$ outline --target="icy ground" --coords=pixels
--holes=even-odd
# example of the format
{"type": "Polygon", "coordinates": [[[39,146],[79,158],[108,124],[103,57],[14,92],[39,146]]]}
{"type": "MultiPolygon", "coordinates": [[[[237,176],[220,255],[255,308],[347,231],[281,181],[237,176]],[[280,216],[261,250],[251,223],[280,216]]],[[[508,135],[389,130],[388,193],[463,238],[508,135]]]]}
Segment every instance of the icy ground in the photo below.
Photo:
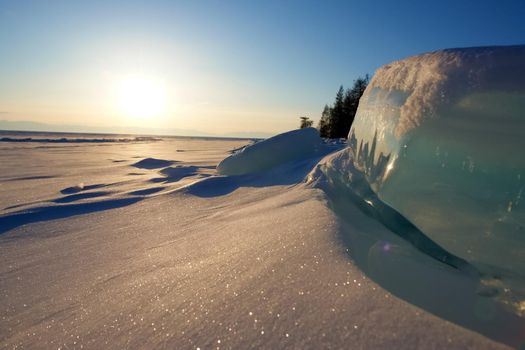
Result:
{"type": "MultiPolygon", "coordinates": [[[[337,217],[325,192],[315,186],[324,180],[314,170],[325,153],[286,163],[270,171],[234,176],[217,176],[214,166],[248,141],[165,139],[159,142],[87,144],[47,144],[0,143],[0,347],[5,348],[69,349],[138,348],[148,349],[275,348],[348,348],[491,349],[523,345],[524,332],[521,320],[499,309],[486,297],[469,299],[477,284],[470,277],[415,250],[373,219],[351,206],[344,222],[337,217]]],[[[336,151],[338,145],[325,149],[326,153],[336,151]]]]}

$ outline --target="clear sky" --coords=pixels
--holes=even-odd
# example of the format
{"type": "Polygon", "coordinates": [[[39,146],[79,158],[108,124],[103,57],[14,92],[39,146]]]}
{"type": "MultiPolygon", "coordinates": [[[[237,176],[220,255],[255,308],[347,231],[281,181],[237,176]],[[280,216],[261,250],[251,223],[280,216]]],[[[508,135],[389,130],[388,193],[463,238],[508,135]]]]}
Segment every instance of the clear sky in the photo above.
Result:
{"type": "Polygon", "coordinates": [[[133,126],[172,129],[189,129],[216,134],[231,134],[244,131],[274,133],[298,127],[299,116],[306,115],[317,121],[325,103],[331,103],[340,84],[348,86],[359,76],[373,72],[383,64],[422,52],[451,47],[525,44],[525,1],[442,0],[308,1],[196,1],[50,1],[0,0],[0,120],[25,120],[54,124],[81,125],[109,128],[133,126]]]}

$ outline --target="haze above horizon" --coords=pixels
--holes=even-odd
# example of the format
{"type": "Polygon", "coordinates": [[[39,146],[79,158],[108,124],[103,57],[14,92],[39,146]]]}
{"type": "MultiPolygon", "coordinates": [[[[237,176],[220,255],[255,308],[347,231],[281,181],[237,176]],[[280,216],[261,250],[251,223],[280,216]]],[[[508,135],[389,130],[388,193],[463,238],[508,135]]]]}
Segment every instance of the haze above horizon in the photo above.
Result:
{"type": "Polygon", "coordinates": [[[453,47],[525,44],[525,3],[518,1],[447,1],[436,2],[410,1],[265,1],[255,2],[233,1],[225,3],[217,1],[95,1],[85,2],[55,1],[8,1],[0,2],[0,76],[0,118],[16,124],[26,120],[60,127],[75,126],[117,132],[121,129],[194,130],[203,134],[232,135],[247,132],[270,134],[297,128],[300,116],[308,116],[317,121],[325,103],[331,103],[340,83],[349,86],[357,77],[372,73],[381,65],[419,53],[453,47]]]}

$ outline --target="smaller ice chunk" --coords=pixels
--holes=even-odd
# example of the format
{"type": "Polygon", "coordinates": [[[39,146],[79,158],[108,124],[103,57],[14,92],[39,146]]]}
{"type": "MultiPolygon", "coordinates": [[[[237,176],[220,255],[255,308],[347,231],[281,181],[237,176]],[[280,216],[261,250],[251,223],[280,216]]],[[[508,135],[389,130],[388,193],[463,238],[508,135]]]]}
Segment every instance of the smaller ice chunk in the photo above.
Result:
{"type": "Polygon", "coordinates": [[[321,149],[322,143],[319,133],[315,128],[304,128],[283,133],[246,147],[240,151],[231,155],[222,161],[217,167],[218,174],[227,175],[241,175],[262,172],[289,161],[305,159],[313,156],[321,149]]]}

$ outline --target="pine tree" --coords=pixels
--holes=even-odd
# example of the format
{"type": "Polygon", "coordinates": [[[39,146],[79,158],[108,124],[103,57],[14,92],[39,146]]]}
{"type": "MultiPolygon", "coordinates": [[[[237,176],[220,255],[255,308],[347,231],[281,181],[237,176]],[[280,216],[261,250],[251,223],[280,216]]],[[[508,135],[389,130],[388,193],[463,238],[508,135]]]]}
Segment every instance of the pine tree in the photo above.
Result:
{"type": "Polygon", "coordinates": [[[355,80],[352,88],[345,91],[343,86],[340,87],[336,95],[335,101],[333,106],[325,105],[318,126],[321,137],[332,138],[347,138],[358,107],[359,101],[369,82],[369,77],[368,74],[363,78],[360,77],[355,80]]]}
{"type": "Polygon", "coordinates": [[[330,125],[331,113],[331,107],[327,105],[325,105],[320,119],[318,125],[319,132],[321,137],[328,138],[329,136],[330,125]]]}
{"type": "Polygon", "coordinates": [[[329,138],[335,138],[346,137],[341,134],[341,129],[344,122],[344,107],[343,103],[344,99],[344,87],[341,85],[336,95],[336,98],[331,113],[329,133],[329,138]]]}
{"type": "Polygon", "coordinates": [[[368,84],[369,80],[368,74],[363,78],[360,77],[354,81],[354,84],[352,88],[347,90],[344,97],[343,107],[344,111],[344,119],[340,126],[339,132],[344,136],[340,137],[347,137],[356,114],[360,99],[364,92],[368,84]]]}
{"type": "Polygon", "coordinates": [[[300,127],[301,129],[305,128],[312,127],[313,123],[313,120],[309,120],[311,119],[308,117],[300,117],[300,127]]]}

